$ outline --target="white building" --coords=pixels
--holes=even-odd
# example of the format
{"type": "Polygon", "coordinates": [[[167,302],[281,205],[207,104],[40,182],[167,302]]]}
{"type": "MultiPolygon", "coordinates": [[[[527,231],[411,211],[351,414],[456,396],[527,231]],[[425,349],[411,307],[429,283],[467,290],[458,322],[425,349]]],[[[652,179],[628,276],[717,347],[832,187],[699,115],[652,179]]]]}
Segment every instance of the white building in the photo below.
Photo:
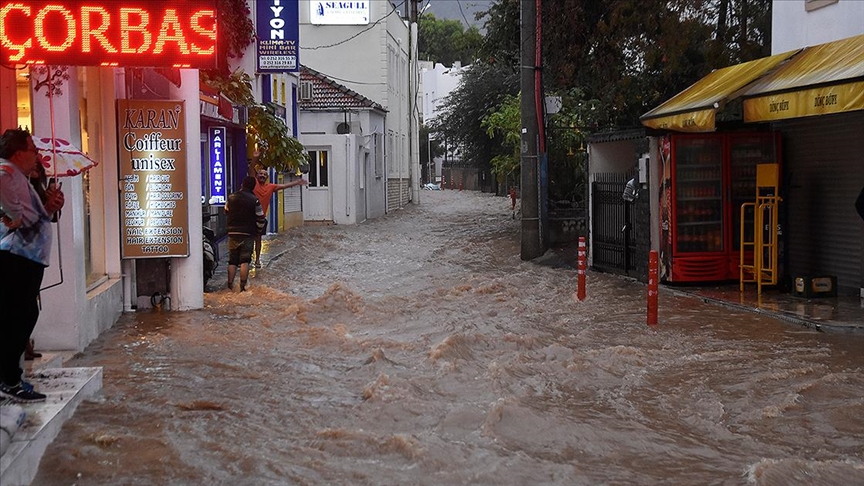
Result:
{"type": "MultiPolygon", "coordinates": [[[[439,63],[434,63],[426,61],[421,61],[421,87],[423,95],[422,103],[423,123],[429,127],[437,117],[447,97],[460,85],[462,74],[466,68],[461,67],[461,62],[456,61],[450,69],[439,63]]],[[[438,157],[433,160],[435,164],[435,179],[440,181],[443,157],[438,157]]],[[[451,154],[456,149],[451,147],[451,154]]]]}
{"type": "Polygon", "coordinates": [[[416,52],[416,33],[413,40],[408,22],[400,16],[400,5],[389,0],[372,0],[360,2],[326,2],[314,0],[302,0],[300,4],[300,56],[303,64],[383,107],[387,113],[384,127],[372,128],[384,138],[384,172],[386,179],[387,211],[397,209],[416,199],[419,186],[418,125],[419,115],[410,98],[412,87],[417,81],[417,76],[410,77],[410,66],[415,65],[416,57],[408,53],[416,52]]]}
{"type": "Polygon", "coordinates": [[[380,105],[311,69],[303,67],[301,73],[299,104],[299,124],[301,128],[299,139],[309,153],[311,161],[303,208],[304,221],[331,222],[337,224],[354,224],[384,215],[386,201],[384,163],[384,138],[382,134],[385,123],[386,112],[380,105]]]}

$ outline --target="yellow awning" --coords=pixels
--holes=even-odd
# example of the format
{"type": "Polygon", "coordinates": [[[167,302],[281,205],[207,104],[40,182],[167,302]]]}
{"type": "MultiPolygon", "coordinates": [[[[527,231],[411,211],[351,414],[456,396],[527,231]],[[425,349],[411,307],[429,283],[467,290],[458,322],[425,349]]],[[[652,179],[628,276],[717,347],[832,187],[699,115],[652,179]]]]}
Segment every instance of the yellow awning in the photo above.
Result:
{"type": "Polygon", "coordinates": [[[864,34],[836,41],[806,48],[777,70],[756,82],[743,93],[744,99],[743,106],[745,122],[761,122],[859,110],[864,110],[864,34]]]}
{"type": "Polygon", "coordinates": [[[657,129],[687,132],[710,132],[715,130],[715,114],[727,101],[738,96],[740,90],[796,53],[798,50],[759,59],[715,70],[672,98],[647,113],[640,118],[644,126],[657,129]]]}

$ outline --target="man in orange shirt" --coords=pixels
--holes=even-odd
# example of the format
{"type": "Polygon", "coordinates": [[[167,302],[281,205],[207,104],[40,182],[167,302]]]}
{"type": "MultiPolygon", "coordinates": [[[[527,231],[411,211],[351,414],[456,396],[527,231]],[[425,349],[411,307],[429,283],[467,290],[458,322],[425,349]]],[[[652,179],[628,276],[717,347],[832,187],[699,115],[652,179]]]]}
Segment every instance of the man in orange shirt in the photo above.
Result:
{"type": "MultiPolygon", "coordinates": [[[[288,188],[308,184],[308,181],[302,178],[283,184],[277,184],[269,182],[269,175],[267,169],[259,169],[255,177],[256,183],[254,193],[258,198],[262,207],[266,218],[272,195],[276,192],[288,188]]],[[[262,235],[267,234],[267,226],[265,225],[262,231],[255,236],[255,259],[254,268],[261,268],[260,259],[260,255],[262,244],[262,235]]],[[[250,167],[250,173],[254,170],[250,167]]]]}

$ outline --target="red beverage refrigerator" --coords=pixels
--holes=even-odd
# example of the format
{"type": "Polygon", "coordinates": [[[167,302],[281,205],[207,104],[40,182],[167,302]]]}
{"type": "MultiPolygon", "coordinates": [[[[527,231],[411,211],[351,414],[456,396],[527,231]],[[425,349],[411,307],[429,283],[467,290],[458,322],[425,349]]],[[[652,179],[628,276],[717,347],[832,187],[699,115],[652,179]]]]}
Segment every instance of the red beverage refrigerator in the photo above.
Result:
{"type": "MultiPolygon", "coordinates": [[[[663,137],[660,149],[661,167],[660,221],[661,225],[660,264],[661,279],[670,282],[699,282],[739,280],[741,226],[741,205],[746,202],[754,202],[756,194],[756,165],[762,163],[780,163],[780,135],[775,132],[737,132],[718,134],[674,134],[663,137]]],[[[745,213],[745,237],[751,242],[753,237],[753,210],[745,213]]]]}

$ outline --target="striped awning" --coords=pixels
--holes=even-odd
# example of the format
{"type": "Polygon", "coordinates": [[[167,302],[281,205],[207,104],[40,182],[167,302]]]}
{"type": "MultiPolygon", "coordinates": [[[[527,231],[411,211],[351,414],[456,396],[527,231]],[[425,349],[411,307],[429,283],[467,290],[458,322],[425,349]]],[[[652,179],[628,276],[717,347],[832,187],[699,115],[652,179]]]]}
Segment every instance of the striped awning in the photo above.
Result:
{"type": "Polygon", "coordinates": [[[760,122],[864,110],[864,34],[806,48],[781,67],[754,83],[743,92],[744,122],[760,122]]]}
{"type": "Polygon", "coordinates": [[[672,98],[642,116],[640,120],[644,126],[655,129],[685,132],[711,132],[715,130],[715,115],[727,102],[740,96],[740,91],[755,80],[764,75],[798,52],[798,50],[759,59],[715,70],[672,98]]]}

